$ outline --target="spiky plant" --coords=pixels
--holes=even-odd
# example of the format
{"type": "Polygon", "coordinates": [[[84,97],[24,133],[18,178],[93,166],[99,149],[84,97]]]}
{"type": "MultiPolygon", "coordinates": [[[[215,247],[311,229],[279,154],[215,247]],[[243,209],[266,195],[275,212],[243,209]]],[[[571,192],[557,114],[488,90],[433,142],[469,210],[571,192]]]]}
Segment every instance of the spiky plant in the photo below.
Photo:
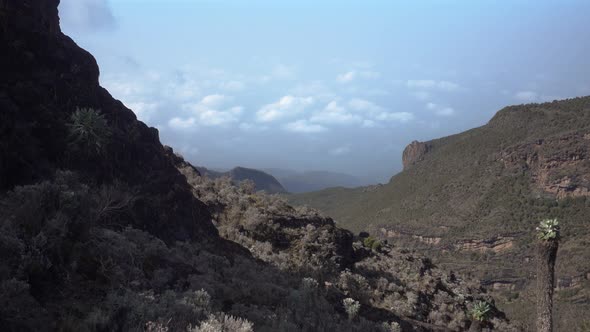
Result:
{"type": "Polygon", "coordinates": [[[548,219],[540,222],[539,226],[536,228],[539,241],[537,245],[537,332],[553,332],[553,327],[552,311],[553,307],[553,298],[555,278],[555,266],[560,236],[560,228],[557,219],[548,219]]]}
{"type": "Polygon", "coordinates": [[[555,218],[553,219],[548,219],[541,221],[539,225],[536,229],[538,233],[537,234],[538,238],[545,241],[554,240],[558,240],[560,233],[559,235],[560,228],[558,220],[555,218]]]}
{"type": "Polygon", "coordinates": [[[484,301],[479,301],[475,303],[470,311],[470,314],[471,318],[477,321],[482,322],[488,319],[489,314],[491,310],[491,308],[490,304],[484,301]]]}
{"type": "Polygon", "coordinates": [[[111,130],[108,125],[108,123],[103,114],[98,110],[90,108],[78,108],[71,116],[68,125],[71,143],[73,145],[84,150],[90,154],[100,154],[103,152],[107,145],[111,136],[111,130]]]}

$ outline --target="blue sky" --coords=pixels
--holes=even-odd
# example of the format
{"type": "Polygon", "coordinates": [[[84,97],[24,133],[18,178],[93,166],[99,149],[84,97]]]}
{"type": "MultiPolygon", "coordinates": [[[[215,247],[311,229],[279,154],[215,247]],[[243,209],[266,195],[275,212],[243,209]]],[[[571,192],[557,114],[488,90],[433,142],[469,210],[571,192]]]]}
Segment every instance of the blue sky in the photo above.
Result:
{"type": "Polygon", "coordinates": [[[590,94],[590,1],[358,1],[166,0],[62,0],[60,11],[63,31],[95,56],[101,69],[101,84],[134,111],[142,121],[159,129],[162,142],[173,147],[195,164],[216,168],[245,167],[340,171],[365,178],[370,182],[385,181],[401,169],[401,151],[411,140],[427,140],[452,134],[485,124],[497,110],[507,105],[543,101],[590,94]]]}

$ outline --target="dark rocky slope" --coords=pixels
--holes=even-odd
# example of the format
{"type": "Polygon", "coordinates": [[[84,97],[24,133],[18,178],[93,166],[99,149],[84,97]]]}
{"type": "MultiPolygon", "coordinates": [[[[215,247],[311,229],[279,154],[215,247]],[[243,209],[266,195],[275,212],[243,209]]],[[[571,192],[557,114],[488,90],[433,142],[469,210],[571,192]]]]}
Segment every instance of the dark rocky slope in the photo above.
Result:
{"type": "Polygon", "coordinates": [[[332,220],[310,211],[298,211],[270,196],[249,192],[250,186],[237,187],[222,179],[211,182],[200,177],[198,170],[160,144],[157,131],[138,121],[133,113],[98,85],[99,70],[93,57],[60,32],[56,0],[0,0],[0,210],[0,326],[3,331],[207,331],[400,331],[466,330],[475,323],[469,313],[476,301],[490,302],[491,310],[483,323],[486,330],[515,330],[493,305],[493,300],[461,277],[444,273],[424,258],[392,246],[360,245],[348,231],[336,228],[332,220]]]}

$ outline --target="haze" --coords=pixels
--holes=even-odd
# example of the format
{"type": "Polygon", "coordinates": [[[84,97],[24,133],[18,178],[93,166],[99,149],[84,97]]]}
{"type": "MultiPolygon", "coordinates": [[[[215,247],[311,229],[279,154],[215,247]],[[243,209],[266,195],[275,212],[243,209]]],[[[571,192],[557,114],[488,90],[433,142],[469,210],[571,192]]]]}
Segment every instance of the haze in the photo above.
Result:
{"type": "Polygon", "coordinates": [[[96,56],[101,70],[101,84],[136,113],[139,119],[159,129],[162,142],[173,147],[195,164],[213,168],[247,167],[338,171],[362,177],[368,182],[384,182],[401,169],[401,152],[410,141],[436,138],[485,124],[500,107],[512,104],[536,102],[590,94],[590,43],[580,41],[580,37],[590,34],[590,4],[586,1],[334,1],[202,1],[62,0],[60,11],[63,31],[96,56]]]}

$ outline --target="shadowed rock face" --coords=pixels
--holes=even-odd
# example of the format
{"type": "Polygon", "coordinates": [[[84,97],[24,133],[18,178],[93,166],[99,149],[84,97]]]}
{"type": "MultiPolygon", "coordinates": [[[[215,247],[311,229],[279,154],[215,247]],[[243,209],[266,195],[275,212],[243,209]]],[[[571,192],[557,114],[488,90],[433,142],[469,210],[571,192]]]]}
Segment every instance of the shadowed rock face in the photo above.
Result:
{"type": "Polygon", "coordinates": [[[424,156],[430,151],[431,147],[429,144],[422,142],[417,141],[413,141],[404,149],[402,157],[403,168],[405,171],[417,163],[423,160],[424,156]]]}
{"type": "Polygon", "coordinates": [[[79,47],[59,29],[58,0],[35,1],[31,0],[0,0],[0,125],[0,191],[9,190],[18,185],[29,184],[49,178],[59,169],[67,169],[79,172],[88,183],[97,184],[120,182],[135,188],[138,196],[133,208],[137,220],[142,220],[142,224],[133,226],[158,234],[167,241],[192,239],[215,236],[217,232],[210,221],[210,216],[203,204],[194,198],[182,175],[176,170],[160,142],[157,130],[137,120],[134,114],[99,85],[99,69],[93,56],[79,47]],[[101,112],[105,117],[112,132],[112,136],[102,156],[84,156],[72,150],[67,124],[76,108],[92,108],[101,112]]]}

